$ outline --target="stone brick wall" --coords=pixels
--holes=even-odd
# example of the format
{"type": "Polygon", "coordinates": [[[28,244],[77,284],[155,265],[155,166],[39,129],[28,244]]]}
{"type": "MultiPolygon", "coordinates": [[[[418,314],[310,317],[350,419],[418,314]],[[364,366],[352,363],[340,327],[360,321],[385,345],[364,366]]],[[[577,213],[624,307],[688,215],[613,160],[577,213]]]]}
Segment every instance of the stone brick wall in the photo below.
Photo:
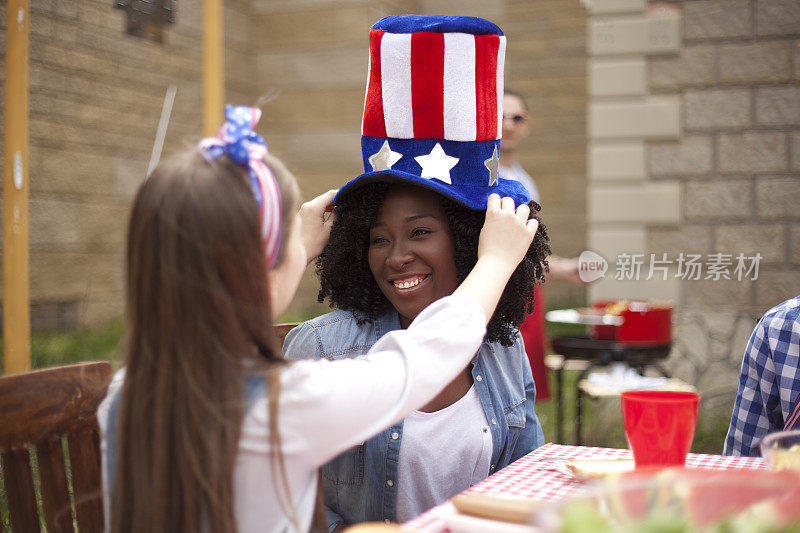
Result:
{"type": "MultiPolygon", "coordinates": [[[[731,254],[730,279],[706,279],[707,269],[699,280],[676,279],[674,266],[669,280],[653,283],[622,281],[604,282],[590,288],[590,296],[632,296],[668,298],[677,304],[674,365],[679,375],[697,384],[707,399],[729,413],[743,350],[756,319],[771,307],[800,293],[800,209],[800,147],[800,57],[800,4],[793,0],[688,0],[665,5],[643,1],[593,0],[592,8],[610,8],[603,14],[593,13],[591,39],[611,38],[598,33],[603,25],[666,16],[681,22],[677,46],[648,49],[646,36],[622,52],[641,56],[646,64],[646,86],[643,92],[638,78],[627,84],[639,92],[623,94],[625,100],[671,102],[675,108],[658,136],[643,126],[626,132],[625,143],[644,147],[644,167],[640,181],[653,205],[641,216],[642,207],[631,198],[612,200],[613,185],[629,188],[631,156],[611,157],[598,175],[591,170],[589,195],[590,245],[607,252],[612,261],[619,251],[638,251],[675,260],[679,254],[731,254]],[[757,279],[734,276],[737,254],[762,255],[757,279]],[[608,221],[623,222],[634,215],[638,224],[613,226],[608,221]],[[668,185],[673,198],[653,188],[668,185]],[[668,220],[659,214],[668,207],[673,217],[668,220]]],[[[594,124],[592,154],[619,125],[594,124]]],[[[589,117],[604,103],[605,94],[594,94],[589,117]]]]}
{"type": "Polygon", "coordinates": [[[680,3],[684,25],[682,50],[675,57],[653,58],[649,64],[650,86],[653,93],[675,95],[681,98],[684,135],[678,142],[650,143],[650,170],[653,177],[678,180],[683,186],[684,208],[681,227],[673,230],[657,229],[649,234],[648,244],[650,251],[677,251],[671,239],[682,233],[702,236],[695,246],[699,253],[760,253],[764,257],[758,279],[748,283],[729,284],[727,290],[712,280],[682,283],[680,300],[699,308],[744,310],[757,314],[800,292],[800,273],[791,236],[797,233],[800,222],[800,178],[794,157],[800,125],[800,74],[796,57],[800,43],[800,4],[793,1],[774,0],[732,1],[701,0],[680,3]],[[680,71],[698,74],[690,77],[680,71]]]}
{"type": "MultiPolygon", "coordinates": [[[[108,0],[32,0],[30,48],[30,224],[32,317],[35,329],[100,324],[123,313],[123,246],[131,198],[145,174],[166,89],[175,83],[177,93],[164,149],[165,155],[193,144],[202,128],[202,3],[198,0],[179,2],[176,23],[167,27],[161,45],[124,35],[125,15],[108,0]]],[[[532,111],[532,132],[521,161],[538,182],[556,253],[573,255],[585,248],[586,12],[577,0],[461,0],[225,0],[226,71],[226,101],[247,105],[275,89],[279,95],[265,106],[260,131],[267,137],[271,150],[283,158],[298,177],[305,199],[342,183],[361,172],[359,136],[367,66],[367,36],[370,25],[383,16],[401,13],[455,13],[485,17],[498,23],[508,33],[506,84],[527,95],[532,111]]],[[[289,315],[299,316],[315,306],[317,281],[309,271],[289,315]]],[[[577,303],[583,300],[583,289],[552,284],[547,296],[551,303],[577,303]]],[[[0,9],[0,76],[4,76],[6,8],[0,9]]]]}
{"type": "MultiPolygon", "coordinates": [[[[133,194],[145,175],[166,90],[171,83],[178,87],[165,144],[164,155],[196,142],[202,126],[202,64],[201,1],[189,0],[179,3],[176,23],[167,27],[162,45],[125,35],[125,14],[106,0],[32,0],[30,7],[30,289],[33,329],[99,324],[120,316],[123,310],[123,253],[128,211],[133,194]]],[[[227,0],[225,9],[227,42],[227,96],[233,101],[255,102],[255,84],[252,74],[250,1],[227,0]]],[[[5,4],[0,11],[0,73],[5,74],[5,4]]]]}

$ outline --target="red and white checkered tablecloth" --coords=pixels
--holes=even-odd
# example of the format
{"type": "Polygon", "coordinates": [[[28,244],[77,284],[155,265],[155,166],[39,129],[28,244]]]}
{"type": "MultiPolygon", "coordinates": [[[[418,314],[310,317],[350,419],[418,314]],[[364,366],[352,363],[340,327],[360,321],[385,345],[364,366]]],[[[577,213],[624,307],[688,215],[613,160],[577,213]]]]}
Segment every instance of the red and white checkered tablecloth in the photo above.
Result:
{"type": "MultiPolygon", "coordinates": [[[[544,501],[555,501],[580,494],[584,490],[585,484],[564,473],[550,462],[540,460],[544,458],[585,459],[604,459],[631,458],[629,449],[619,449],[550,444],[546,444],[464,492],[509,496],[519,496],[544,501]]],[[[689,454],[686,463],[687,468],[714,469],[766,469],[763,458],[752,458],[699,454],[689,454]]],[[[454,511],[450,502],[445,502],[403,525],[405,528],[440,533],[449,533],[443,516],[454,511]]]]}

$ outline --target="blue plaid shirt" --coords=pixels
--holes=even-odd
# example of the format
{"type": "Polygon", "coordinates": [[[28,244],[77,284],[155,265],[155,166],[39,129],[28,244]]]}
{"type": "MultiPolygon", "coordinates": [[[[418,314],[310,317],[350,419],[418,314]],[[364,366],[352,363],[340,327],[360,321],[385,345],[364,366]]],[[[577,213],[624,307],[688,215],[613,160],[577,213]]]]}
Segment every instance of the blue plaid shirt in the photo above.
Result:
{"type": "Polygon", "coordinates": [[[723,453],[727,455],[760,456],[759,442],[768,433],[785,429],[800,428],[800,334],[800,295],[775,307],[766,313],[758,323],[751,336],[744,354],[736,399],[723,453]]]}

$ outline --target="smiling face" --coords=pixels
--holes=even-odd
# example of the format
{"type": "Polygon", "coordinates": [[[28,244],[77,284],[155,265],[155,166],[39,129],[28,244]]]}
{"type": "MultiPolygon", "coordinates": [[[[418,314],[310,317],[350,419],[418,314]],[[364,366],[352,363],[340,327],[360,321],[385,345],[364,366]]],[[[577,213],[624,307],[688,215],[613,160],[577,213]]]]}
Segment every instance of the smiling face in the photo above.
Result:
{"type": "Polygon", "coordinates": [[[388,191],[381,207],[370,229],[369,238],[368,261],[370,269],[380,289],[399,314],[401,327],[406,328],[421,311],[433,302],[452,293],[458,286],[458,275],[454,257],[454,245],[447,218],[436,194],[418,187],[404,186],[392,186],[388,191]]]}

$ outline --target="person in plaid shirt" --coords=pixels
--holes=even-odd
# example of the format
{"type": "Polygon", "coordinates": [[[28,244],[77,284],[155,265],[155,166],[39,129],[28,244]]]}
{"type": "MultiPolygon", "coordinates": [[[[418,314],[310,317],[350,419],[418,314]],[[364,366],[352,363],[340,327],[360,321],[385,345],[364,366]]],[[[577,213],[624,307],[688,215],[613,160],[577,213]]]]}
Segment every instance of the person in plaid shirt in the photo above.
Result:
{"type": "Polygon", "coordinates": [[[738,389],[730,425],[725,442],[723,455],[760,456],[759,443],[767,433],[781,430],[800,429],[800,295],[769,310],[761,319],[753,331],[744,354],[738,389]]]}

